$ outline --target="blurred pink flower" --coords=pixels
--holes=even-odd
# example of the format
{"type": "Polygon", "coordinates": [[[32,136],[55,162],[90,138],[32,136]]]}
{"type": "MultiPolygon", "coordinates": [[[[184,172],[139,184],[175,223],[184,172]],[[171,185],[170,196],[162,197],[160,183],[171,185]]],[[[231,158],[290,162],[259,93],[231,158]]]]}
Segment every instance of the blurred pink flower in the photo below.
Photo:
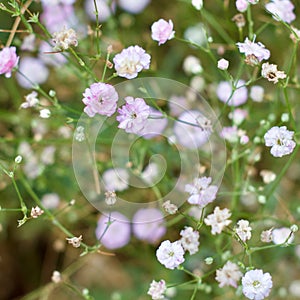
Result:
{"type": "Polygon", "coordinates": [[[149,116],[150,112],[150,107],[145,103],[144,99],[140,98],[127,97],[125,98],[126,104],[117,110],[119,114],[116,119],[120,123],[118,127],[124,129],[128,133],[134,133],[139,134],[143,129],[149,116]]]}
{"type": "Polygon", "coordinates": [[[246,81],[242,80],[238,80],[236,87],[236,90],[235,90],[232,95],[232,88],[230,83],[226,81],[224,81],[220,82],[217,88],[216,92],[219,99],[221,101],[225,103],[230,106],[238,106],[243,104],[247,101],[248,97],[248,91],[246,87],[244,86],[246,81]]]}
{"type": "Polygon", "coordinates": [[[165,299],[164,294],[165,293],[167,289],[166,284],[164,280],[159,280],[161,281],[157,282],[153,280],[151,283],[148,291],[147,294],[151,296],[153,300],[165,299]]]}
{"type": "Polygon", "coordinates": [[[249,4],[247,0],[237,0],[236,3],[236,7],[239,12],[245,12],[247,9],[248,8],[248,4],[249,4]]]}
{"type": "Polygon", "coordinates": [[[130,79],[137,77],[138,73],[144,69],[149,69],[150,65],[151,56],[142,48],[136,45],[137,46],[131,46],[127,48],[122,50],[122,52],[116,55],[113,60],[115,67],[116,73],[117,71],[118,76],[123,77],[130,79]]]}
{"type": "Polygon", "coordinates": [[[96,236],[99,241],[103,245],[108,249],[115,249],[120,248],[128,244],[130,240],[130,224],[128,219],[122,214],[115,211],[110,213],[110,218],[106,215],[102,215],[98,221],[96,231],[96,236]],[[107,223],[110,222],[110,224],[107,223]]]}
{"type": "Polygon", "coordinates": [[[289,0],[271,0],[271,2],[267,3],[265,6],[266,10],[273,14],[273,18],[278,21],[282,20],[283,21],[289,23],[291,23],[294,19],[295,21],[296,16],[293,11],[295,7],[294,7],[293,3],[289,0]]]}
{"type": "Polygon", "coordinates": [[[151,0],[119,0],[118,3],[121,8],[130,13],[137,14],[144,10],[151,0]]]}
{"type": "Polygon", "coordinates": [[[11,77],[11,73],[13,69],[17,66],[19,59],[19,58],[16,54],[16,48],[14,47],[4,47],[0,52],[0,74],[5,74],[6,79],[7,78],[11,77]]]}
{"type": "Polygon", "coordinates": [[[94,117],[96,113],[102,115],[110,116],[115,113],[117,107],[118,95],[115,89],[112,85],[103,83],[95,83],[88,87],[83,94],[84,97],[82,101],[86,106],[83,111],[90,117],[94,117]]]}
{"type": "Polygon", "coordinates": [[[173,23],[170,19],[169,22],[168,22],[163,19],[159,19],[159,20],[153,23],[151,27],[152,34],[151,36],[153,40],[158,41],[159,46],[160,45],[166,43],[166,41],[171,39],[174,37],[175,31],[173,31],[173,23]]]}
{"type": "Polygon", "coordinates": [[[268,60],[270,57],[270,52],[269,50],[265,48],[265,46],[261,43],[260,42],[256,43],[254,41],[250,41],[247,36],[244,42],[245,43],[237,43],[240,53],[245,53],[246,56],[249,56],[254,55],[260,63],[263,60],[268,60]]]}
{"type": "Polygon", "coordinates": [[[144,208],[146,209],[141,209],[137,211],[133,217],[132,221],[133,225],[133,232],[136,237],[141,240],[147,241],[151,244],[157,243],[166,232],[166,228],[165,223],[163,220],[164,217],[162,213],[159,209],[151,208],[144,208]]]}

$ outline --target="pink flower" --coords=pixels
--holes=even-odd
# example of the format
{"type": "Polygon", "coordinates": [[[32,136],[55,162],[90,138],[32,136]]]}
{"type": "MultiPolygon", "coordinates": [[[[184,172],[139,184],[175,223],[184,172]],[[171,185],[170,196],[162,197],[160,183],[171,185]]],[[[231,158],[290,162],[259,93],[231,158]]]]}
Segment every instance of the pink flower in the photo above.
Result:
{"type": "Polygon", "coordinates": [[[110,217],[103,215],[99,219],[96,230],[96,236],[99,241],[103,245],[108,249],[115,249],[120,248],[126,245],[130,240],[130,225],[129,221],[125,216],[118,212],[113,211],[115,212],[111,212],[110,217]]]}
{"type": "Polygon", "coordinates": [[[115,67],[116,73],[117,71],[118,76],[123,77],[130,79],[137,77],[138,73],[144,69],[149,69],[150,65],[151,56],[142,48],[136,45],[137,46],[131,46],[127,48],[122,50],[122,52],[116,55],[113,60],[115,67]]]}
{"type": "Polygon", "coordinates": [[[7,78],[11,77],[11,73],[14,67],[15,68],[17,66],[19,59],[19,58],[16,54],[16,48],[14,47],[4,47],[0,52],[0,74],[5,74],[6,79],[7,78]]]}
{"type": "Polygon", "coordinates": [[[173,23],[170,19],[169,22],[168,22],[163,19],[161,19],[156,22],[153,23],[151,27],[152,34],[151,36],[153,40],[158,41],[159,46],[160,45],[166,43],[166,41],[171,39],[174,37],[175,31],[173,31],[173,23]]]}
{"type": "Polygon", "coordinates": [[[133,226],[133,232],[136,237],[141,240],[147,241],[151,244],[153,244],[160,240],[162,236],[166,233],[166,229],[165,224],[163,220],[164,217],[160,210],[153,208],[144,208],[146,209],[141,209],[136,212],[132,220],[133,226]]]}
{"type": "Polygon", "coordinates": [[[217,88],[217,95],[219,99],[219,100],[225,103],[230,106],[238,106],[243,104],[247,101],[248,97],[248,91],[246,87],[243,85],[245,85],[245,81],[243,80],[239,80],[236,85],[236,90],[235,90],[232,95],[232,88],[230,83],[226,81],[224,81],[220,82],[217,88]]]}
{"type": "Polygon", "coordinates": [[[265,6],[266,10],[273,14],[273,18],[278,21],[282,20],[283,21],[289,23],[291,23],[296,17],[297,16],[293,13],[294,7],[293,3],[289,0],[272,0],[272,1],[266,4],[265,6]]]}
{"type": "Polygon", "coordinates": [[[95,83],[85,90],[84,97],[82,101],[86,106],[83,111],[90,117],[94,117],[96,113],[102,115],[111,116],[115,112],[117,107],[118,95],[114,87],[108,84],[102,83],[95,83]]]}
{"type": "Polygon", "coordinates": [[[118,3],[121,8],[128,12],[133,14],[137,14],[144,10],[151,0],[119,0],[118,3]]]}
{"type": "Polygon", "coordinates": [[[265,47],[262,43],[259,42],[257,43],[250,41],[247,37],[244,42],[245,43],[237,43],[240,53],[245,53],[246,57],[254,55],[253,56],[259,61],[257,62],[261,62],[263,60],[268,60],[270,56],[270,51],[267,49],[265,47]]]}
{"type": "Polygon", "coordinates": [[[247,10],[248,6],[248,1],[246,0],[237,0],[236,3],[236,7],[239,12],[245,12],[247,10]]]}
{"type": "Polygon", "coordinates": [[[126,132],[131,133],[140,134],[144,127],[146,123],[150,113],[150,107],[145,103],[144,99],[140,98],[127,97],[125,98],[126,104],[117,110],[119,114],[116,119],[120,123],[118,127],[124,129],[126,132]]]}
{"type": "Polygon", "coordinates": [[[229,66],[229,61],[223,58],[219,60],[217,66],[219,69],[223,70],[227,70],[229,66]]]}

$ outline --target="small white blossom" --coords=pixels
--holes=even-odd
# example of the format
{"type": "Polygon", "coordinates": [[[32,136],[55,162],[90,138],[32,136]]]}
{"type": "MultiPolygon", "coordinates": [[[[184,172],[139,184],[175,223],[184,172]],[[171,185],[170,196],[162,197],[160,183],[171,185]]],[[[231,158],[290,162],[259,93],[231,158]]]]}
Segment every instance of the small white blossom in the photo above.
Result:
{"type": "Polygon", "coordinates": [[[75,48],[78,44],[77,36],[75,31],[72,29],[68,29],[64,28],[64,29],[58,32],[55,32],[53,35],[53,41],[55,44],[54,50],[57,51],[62,51],[66,50],[71,46],[75,46],[75,48]]]}
{"type": "Polygon", "coordinates": [[[78,126],[75,131],[74,136],[75,140],[79,142],[81,142],[85,140],[85,128],[82,126],[78,126]]]}
{"type": "Polygon", "coordinates": [[[105,193],[105,201],[107,205],[111,206],[115,204],[117,200],[116,193],[113,191],[108,191],[106,192],[105,193]]]}
{"type": "Polygon", "coordinates": [[[172,243],[168,240],[165,241],[163,241],[159,247],[156,252],[156,256],[159,262],[165,266],[166,268],[171,269],[177,268],[180,264],[184,262],[184,250],[179,240],[172,243]]]}
{"type": "Polygon", "coordinates": [[[164,280],[161,280],[157,282],[154,280],[153,280],[150,285],[150,287],[147,293],[147,294],[151,296],[153,300],[165,299],[164,294],[165,293],[167,288],[164,280]]]}
{"type": "Polygon", "coordinates": [[[264,88],[260,86],[254,85],[256,86],[252,86],[250,90],[250,98],[255,102],[261,102],[263,101],[264,93],[264,88]]]}
{"type": "Polygon", "coordinates": [[[25,96],[25,102],[22,103],[20,107],[21,108],[26,109],[30,107],[34,107],[38,105],[39,101],[38,96],[37,98],[38,94],[36,91],[34,91],[29,94],[25,96]]]}
{"type": "Polygon", "coordinates": [[[200,60],[197,57],[190,55],[186,57],[183,63],[183,69],[186,73],[188,75],[194,74],[198,74],[202,72],[203,70],[200,60]]]}
{"type": "Polygon", "coordinates": [[[217,67],[222,70],[227,70],[229,66],[229,61],[223,58],[219,60],[217,64],[217,67]]]}
{"type": "Polygon", "coordinates": [[[232,261],[227,261],[227,262],[223,267],[223,268],[217,270],[215,279],[219,282],[219,287],[230,286],[237,288],[237,283],[243,275],[239,268],[237,264],[230,262],[232,261]]]}
{"type": "Polygon", "coordinates": [[[290,244],[292,243],[294,239],[294,235],[290,228],[286,227],[281,227],[283,228],[277,228],[272,231],[272,239],[273,243],[277,245],[287,243],[285,244],[290,244]]]}
{"type": "Polygon", "coordinates": [[[262,66],[262,68],[261,75],[269,81],[274,83],[274,84],[278,83],[279,79],[284,79],[288,76],[283,72],[285,71],[278,71],[277,69],[277,65],[273,64],[265,63],[262,66]]]}
{"type": "Polygon", "coordinates": [[[213,235],[218,234],[220,234],[225,227],[229,225],[232,221],[227,219],[230,219],[231,213],[228,208],[221,209],[217,206],[218,207],[215,207],[213,214],[208,215],[207,218],[204,219],[205,224],[212,227],[211,232],[213,235]]]}
{"type": "Polygon", "coordinates": [[[66,239],[68,242],[70,244],[75,248],[81,247],[80,246],[82,239],[82,235],[81,235],[78,237],[66,238],[66,239]]]}
{"type": "Polygon", "coordinates": [[[252,229],[249,225],[249,221],[245,220],[239,220],[237,223],[238,227],[235,228],[235,231],[236,233],[243,242],[245,242],[251,238],[251,233],[252,229]]]}
{"type": "Polygon", "coordinates": [[[293,11],[295,7],[294,7],[293,3],[289,0],[271,0],[271,2],[267,3],[265,6],[266,10],[270,12],[275,20],[279,21],[281,20],[285,22],[290,23],[294,20],[295,20],[296,16],[293,11]]]}
{"type": "Polygon", "coordinates": [[[31,211],[31,217],[33,218],[37,218],[45,212],[39,207],[37,206],[35,207],[33,207],[31,211]]]}
{"type": "Polygon", "coordinates": [[[265,144],[267,147],[271,147],[271,154],[275,157],[281,157],[292,153],[296,145],[296,144],[293,140],[294,131],[288,131],[286,126],[277,127],[279,126],[275,126],[268,130],[264,136],[265,144]]]}
{"type": "Polygon", "coordinates": [[[20,164],[21,163],[23,158],[21,157],[23,156],[19,155],[15,158],[15,163],[18,164],[20,164]]]}
{"type": "Polygon", "coordinates": [[[261,300],[269,296],[272,286],[273,286],[272,279],[271,275],[268,273],[263,273],[263,271],[258,269],[254,269],[256,270],[251,270],[245,273],[244,277],[242,279],[242,283],[243,293],[248,299],[257,300],[261,300]]]}
{"type": "Polygon", "coordinates": [[[273,228],[263,231],[262,232],[260,236],[260,239],[262,242],[269,243],[272,241],[272,232],[273,228]]]}
{"type": "Polygon", "coordinates": [[[199,239],[199,233],[198,231],[194,231],[192,227],[187,227],[183,230],[181,230],[180,234],[182,238],[180,240],[182,246],[185,251],[189,251],[189,252],[191,255],[196,253],[198,252],[199,244],[200,244],[199,239]]]}
{"type": "Polygon", "coordinates": [[[162,206],[166,212],[172,215],[177,213],[178,209],[178,207],[174,204],[171,203],[170,200],[165,201],[162,205],[162,206]]]}
{"type": "Polygon", "coordinates": [[[262,178],[264,183],[267,184],[271,183],[272,182],[276,179],[276,174],[273,172],[269,170],[261,170],[260,173],[259,173],[262,178]]]}
{"type": "Polygon", "coordinates": [[[192,4],[196,9],[200,11],[202,9],[203,5],[203,0],[192,0],[192,4]]]}
{"type": "Polygon", "coordinates": [[[51,113],[49,109],[44,109],[40,110],[40,117],[43,118],[49,118],[51,114],[51,113]]]}
{"type": "Polygon", "coordinates": [[[54,271],[51,278],[52,282],[57,283],[61,282],[62,279],[61,274],[60,272],[56,271],[54,271]]]}

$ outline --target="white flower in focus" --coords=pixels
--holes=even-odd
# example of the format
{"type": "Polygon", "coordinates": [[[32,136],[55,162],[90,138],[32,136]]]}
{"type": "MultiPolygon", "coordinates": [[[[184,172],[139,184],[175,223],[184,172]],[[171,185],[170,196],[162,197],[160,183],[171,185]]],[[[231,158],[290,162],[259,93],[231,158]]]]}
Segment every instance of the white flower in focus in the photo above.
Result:
{"type": "Polygon", "coordinates": [[[52,275],[51,279],[53,283],[57,283],[61,282],[62,279],[61,274],[60,272],[56,271],[54,271],[52,275]]]}
{"type": "Polygon", "coordinates": [[[243,293],[248,299],[255,300],[261,300],[269,296],[272,286],[273,286],[272,279],[271,275],[268,273],[263,273],[263,271],[258,269],[254,269],[256,270],[251,270],[245,273],[244,277],[242,279],[242,283],[243,293]]]}
{"type": "Polygon", "coordinates": [[[157,282],[153,280],[150,285],[150,287],[147,293],[147,294],[151,296],[153,300],[165,299],[164,294],[165,293],[167,288],[164,280],[161,280],[157,282]]]}
{"type": "Polygon", "coordinates": [[[158,41],[158,45],[161,45],[165,43],[173,38],[174,38],[175,32],[173,29],[173,24],[172,20],[167,21],[163,19],[159,19],[159,20],[153,23],[151,27],[151,32],[152,32],[151,36],[154,41],[158,41]]]}
{"type": "Polygon", "coordinates": [[[279,228],[273,229],[272,234],[272,239],[273,243],[277,245],[287,243],[287,244],[291,244],[292,243],[294,239],[294,235],[290,228],[286,227],[281,227],[283,228],[279,228]]]}
{"type": "Polygon", "coordinates": [[[39,101],[38,96],[37,98],[38,94],[36,91],[34,91],[29,94],[25,96],[25,102],[22,103],[20,107],[21,108],[26,109],[30,107],[34,107],[38,105],[39,101]]]}
{"type": "Polygon", "coordinates": [[[71,244],[74,248],[76,248],[80,247],[82,239],[82,235],[81,235],[78,237],[66,238],[66,239],[70,245],[71,244]]]}
{"type": "Polygon", "coordinates": [[[185,229],[180,231],[181,238],[180,241],[182,246],[185,251],[187,251],[192,255],[198,252],[199,244],[200,244],[199,239],[199,233],[198,231],[194,231],[192,227],[186,227],[185,229]]]}
{"type": "Polygon", "coordinates": [[[236,233],[243,242],[245,242],[251,238],[251,233],[252,229],[249,225],[249,221],[245,220],[239,220],[237,223],[238,227],[235,228],[235,231],[236,233]]]}
{"type": "Polygon", "coordinates": [[[230,286],[237,288],[237,283],[243,275],[239,268],[237,264],[230,262],[232,261],[227,261],[223,268],[217,270],[215,279],[219,282],[219,287],[230,286]]]}
{"type": "Polygon", "coordinates": [[[211,232],[214,236],[216,234],[220,234],[225,227],[229,225],[232,221],[231,220],[227,220],[231,217],[231,213],[228,208],[221,209],[217,206],[218,207],[215,207],[213,214],[208,215],[204,220],[204,223],[207,225],[213,227],[211,228],[211,232]]]}
{"type": "Polygon", "coordinates": [[[44,109],[40,110],[40,116],[41,118],[45,118],[45,119],[50,117],[51,115],[51,111],[48,109],[44,109]]]}
{"type": "Polygon", "coordinates": [[[37,218],[43,214],[44,212],[40,207],[36,206],[37,207],[33,207],[31,211],[31,217],[33,218],[37,218]]]}
{"type": "Polygon", "coordinates": [[[63,51],[69,49],[70,46],[72,46],[76,47],[78,44],[77,36],[75,31],[72,29],[71,28],[69,29],[64,28],[64,29],[58,32],[53,33],[53,39],[52,39],[55,45],[54,48],[55,51],[63,51]]]}
{"type": "Polygon", "coordinates": [[[203,5],[203,0],[192,0],[192,4],[196,9],[200,11],[202,9],[203,5]]]}
{"type": "Polygon", "coordinates": [[[156,252],[156,256],[159,262],[169,269],[173,269],[177,267],[182,263],[184,262],[184,250],[179,240],[172,243],[168,240],[165,241],[163,241],[159,247],[156,252]]]}
{"type": "Polygon", "coordinates": [[[162,205],[162,206],[166,212],[172,215],[176,213],[177,213],[178,209],[178,207],[174,204],[171,203],[170,200],[165,201],[162,205]]]}
{"type": "Polygon", "coordinates": [[[292,153],[296,145],[296,144],[293,139],[294,132],[292,131],[287,130],[286,126],[277,127],[279,126],[275,126],[268,130],[264,136],[265,144],[267,147],[271,147],[271,151],[270,149],[271,154],[275,157],[281,157],[292,153]]]}
{"type": "Polygon", "coordinates": [[[278,83],[279,79],[284,79],[288,76],[283,72],[285,71],[278,71],[277,69],[277,65],[273,64],[265,63],[262,66],[262,68],[261,75],[269,81],[274,83],[274,84],[278,83]]]}
{"type": "Polygon", "coordinates": [[[217,64],[217,67],[222,70],[227,70],[229,66],[229,61],[223,58],[219,60],[217,64]]]}

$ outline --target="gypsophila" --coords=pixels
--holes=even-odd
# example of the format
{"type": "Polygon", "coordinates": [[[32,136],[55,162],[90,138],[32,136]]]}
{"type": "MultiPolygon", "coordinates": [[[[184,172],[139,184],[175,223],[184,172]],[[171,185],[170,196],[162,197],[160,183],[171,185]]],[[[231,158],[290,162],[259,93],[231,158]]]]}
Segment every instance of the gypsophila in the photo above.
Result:
{"type": "Polygon", "coordinates": [[[71,244],[74,248],[76,248],[80,247],[82,239],[82,235],[81,235],[78,237],[66,238],[66,239],[70,245],[71,244]]]}
{"type": "Polygon", "coordinates": [[[211,181],[212,181],[211,177],[203,177],[201,178],[195,178],[193,182],[193,184],[187,184],[185,187],[185,191],[189,193],[191,195],[190,196],[187,201],[191,204],[198,205],[200,206],[198,207],[204,207],[208,204],[215,200],[218,189],[218,187],[214,185],[211,185],[211,181]]]}
{"type": "Polygon", "coordinates": [[[178,207],[174,204],[171,203],[170,200],[165,201],[162,205],[162,206],[166,212],[172,215],[176,213],[177,213],[178,209],[178,207]]]}
{"type": "Polygon", "coordinates": [[[168,240],[165,241],[163,241],[159,247],[156,252],[156,256],[159,262],[165,266],[166,268],[171,269],[177,268],[178,266],[184,262],[184,250],[179,240],[172,243],[168,240]]]}
{"type": "Polygon", "coordinates": [[[173,24],[172,20],[167,21],[163,19],[159,19],[159,20],[153,23],[151,27],[151,32],[152,32],[151,36],[154,41],[158,41],[158,45],[161,45],[165,43],[173,38],[174,38],[175,32],[174,30],[173,32],[173,24]]]}
{"type": "Polygon", "coordinates": [[[281,20],[285,22],[290,23],[294,20],[295,20],[296,16],[293,11],[294,7],[293,3],[289,0],[271,0],[271,2],[267,3],[265,6],[266,10],[270,12],[275,20],[279,21],[281,20]]]}
{"type": "Polygon", "coordinates": [[[260,173],[259,173],[262,178],[264,183],[267,184],[271,183],[272,182],[276,179],[276,174],[273,172],[269,170],[261,170],[260,173]]]}
{"type": "Polygon", "coordinates": [[[55,45],[54,48],[55,51],[63,51],[69,49],[70,46],[72,46],[76,47],[78,44],[77,36],[75,31],[72,29],[71,28],[69,29],[64,28],[64,29],[58,32],[53,33],[53,39],[52,39],[55,45]]]}
{"type": "Polygon", "coordinates": [[[220,269],[217,270],[215,279],[219,282],[219,287],[230,286],[237,288],[237,284],[240,279],[241,279],[243,275],[238,266],[238,265],[230,261],[227,261],[225,265],[220,269]]]}
{"type": "Polygon", "coordinates": [[[229,66],[229,61],[223,58],[219,60],[218,59],[217,66],[220,70],[227,70],[229,66]]]}
{"type": "Polygon", "coordinates": [[[3,74],[4,74],[6,78],[10,78],[11,76],[11,74],[14,68],[16,68],[19,61],[19,58],[16,53],[16,47],[4,47],[0,52],[0,75],[3,74]]]}
{"type": "Polygon", "coordinates": [[[273,286],[272,279],[271,275],[268,273],[263,273],[263,271],[259,269],[254,269],[256,270],[251,270],[245,273],[245,274],[242,279],[242,289],[243,293],[248,299],[255,300],[261,300],[269,296],[272,286],[273,286]]]}
{"type": "Polygon", "coordinates": [[[262,68],[261,75],[269,81],[274,83],[275,85],[280,79],[284,79],[288,76],[283,72],[285,71],[278,71],[277,69],[277,65],[273,64],[265,63],[262,66],[262,68]]]}
{"type": "Polygon", "coordinates": [[[264,136],[265,144],[267,147],[271,147],[271,151],[270,149],[271,154],[275,157],[281,157],[292,153],[296,145],[296,144],[293,139],[294,133],[293,131],[289,131],[286,126],[280,126],[282,127],[275,126],[268,130],[264,136]]]}
{"type": "Polygon", "coordinates": [[[151,296],[153,300],[165,299],[164,294],[165,293],[167,288],[164,280],[161,280],[157,282],[154,279],[151,283],[148,291],[147,294],[151,296]]]}
{"type": "Polygon", "coordinates": [[[229,225],[232,221],[231,220],[227,220],[231,217],[231,213],[228,208],[221,209],[217,206],[218,207],[215,207],[213,214],[208,215],[204,220],[204,223],[207,225],[213,227],[211,228],[211,232],[214,236],[216,234],[220,234],[225,227],[229,225]]]}
{"type": "Polygon", "coordinates": [[[106,191],[105,194],[105,200],[106,204],[110,206],[115,204],[117,200],[116,193],[113,191],[106,191]]]}
{"type": "Polygon", "coordinates": [[[33,207],[31,211],[31,217],[33,218],[37,218],[43,214],[44,212],[40,207],[36,206],[37,207],[33,207]]]}
{"type": "Polygon", "coordinates": [[[118,127],[124,129],[128,133],[139,133],[143,129],[150,114],[150,107],[145,103],[144,99],[140,98],[127,97],[125,98],[126,104],[117,110],[119,114],[116,119],[120,123],[118,127]]]}
{"type": "Polygon", "coordinates": [[[62,280],[61,273],[55,270],[52,275],[51,279],[53,283],[57,283],[62,282],[60,281],[62,280]]]}
{"type": "Polygon", "coordinates": [[[272,242],[277,245],[282,244],[291,244],[293,241],[295,236],[294,235],[290,228],[286,227],[281,227],[283,228],[277,228],[272,230],[272,242]]]}
{"type": "Polygon", "coordinates": [[[117,74],[118,76],[123,77],[130,79],[137,77],[138,73],[145,69],[149,69],[150,65],[151,56],[142,48],[136,45],[137,46],[131,46],[127,48],[122,50],[122,52],[116,55],[113,60],[117,74]]]}
{"type": "Polygon", "coordinates": [[[185,251],[187,251],[192,255],[198,252],[199,244],[200,244],[199,239],[199,233],[198,231],[194,231],[192,227],[186,227],[185,229],[180,231],[181,238],[180,241],[182,246],[185,251]]]}
{"type": "Polygon", "coordinates": [[[85,130],[83,126],[78,126],[75,131],[74,136],[75,140],[79,142],[81,142],[85,140],[85,134],[84,132],[85,130]]]}
{"type": "Polygon", "coordinates": [[[34,91],[29,94],[25,96],[25,102],[22,103],[20,107],[21,108],[26,109],[30,107],[34,107],[38,105],[39,104],[38,93],[35,91],[34,91]]]}
{"type": "Polygon", "coordinates": [[[40,110],[40,117],[45,119],[50,117],[51,115],[51,111],[48,109],[44,109],[40,110]]]}
{"type": "Polygon", "coordinates": [[[192,4],[195,9],[200,11],[202,9],[203,5],[203,0],[192,0],[192,4]]]}
{"type": "Polygon", "coordinates": [[[273,228],[271,228],[271,229],[263,231],[262,232],[260,236],[260,240],[265,243],[270,243],[272,240],[272,234],[273,228]]]}
{"type": "Polygon", "coordinates": [[[247,220],[239,220],[237,223],[238,226],[235,228],[235,232],[243,242],[245,242],[251,238],[251,233],[252,229],[249,225],[249,221],[247,220]]]}

